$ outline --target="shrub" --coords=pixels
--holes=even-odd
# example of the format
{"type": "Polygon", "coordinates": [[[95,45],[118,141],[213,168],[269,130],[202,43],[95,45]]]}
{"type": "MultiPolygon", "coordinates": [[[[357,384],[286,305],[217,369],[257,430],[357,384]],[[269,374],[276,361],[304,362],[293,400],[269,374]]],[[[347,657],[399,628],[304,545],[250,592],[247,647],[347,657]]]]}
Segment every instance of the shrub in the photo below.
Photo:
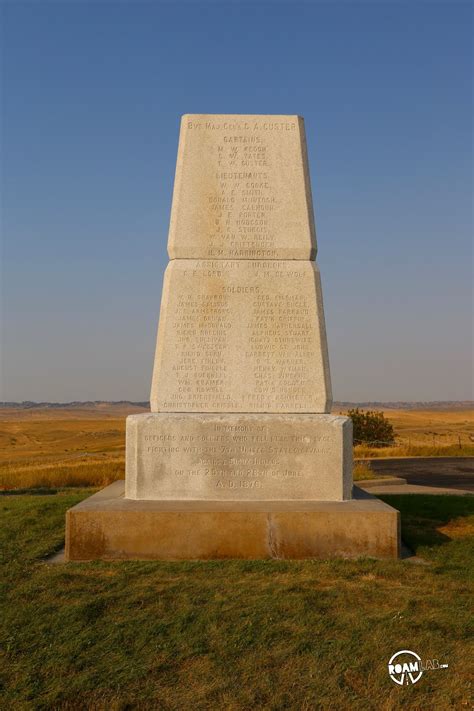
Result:
{"type": "Polygon", "coordinates": [[[353,425],[353,440],[355,445],[363,443],[368,443],[374,447],[384,447],[393,445],[395,441],[394,430],[392,425],[385,417],[382,411],[363,411],[356,408],[348,411],[347,415],[352,419],[353,425]]]}

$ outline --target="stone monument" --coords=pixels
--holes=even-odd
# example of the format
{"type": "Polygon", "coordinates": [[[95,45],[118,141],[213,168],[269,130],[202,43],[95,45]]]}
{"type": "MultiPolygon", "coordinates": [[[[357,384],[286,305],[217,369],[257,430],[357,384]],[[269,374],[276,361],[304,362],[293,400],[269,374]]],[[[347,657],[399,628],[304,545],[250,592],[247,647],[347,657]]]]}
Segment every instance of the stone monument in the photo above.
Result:
{"type": "Polygon", "coordinates": [[[303,118],[296,116],[232,115],[185,115],[182,119],[168,243],[170,261],[165,272],[151,394],[151,413],[127,417],[125,490],[120,481],[68,511],[66,556],[73,561],[100,558],[212,558],[313,557],[371,555],[391,557],[399,556],[399,512],[352,486],[352,428],[350,419],[330,414],[332,398],[320,276],[316,263],[316,240],[303,118]]]}

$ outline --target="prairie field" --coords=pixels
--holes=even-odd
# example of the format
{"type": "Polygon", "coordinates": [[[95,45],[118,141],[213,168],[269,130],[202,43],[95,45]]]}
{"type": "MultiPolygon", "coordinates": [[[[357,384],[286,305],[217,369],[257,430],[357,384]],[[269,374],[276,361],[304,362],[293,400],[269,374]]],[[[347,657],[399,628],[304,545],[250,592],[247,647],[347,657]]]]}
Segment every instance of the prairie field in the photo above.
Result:
{"type": "MultiPolygon", "coordinates": [[[[128,414],[147,411],[140,407],[104,404],[98,406],[63,408],[0,409],[0,490],[16,489],[78,487],[89,486],[102,487],[124,476],[125,419],[128,414]]],[[[394,426],[396,434],[396,446],[377,448],[361,445],[354,448],[355,458],[422,456],[474,456],[474,415],[473,411],[447,410],[398,410],[390,409],[383,412],[394,426]]]]}
{"type": "Polygon", "coordinates": [[[474,456],[474,410],[409,410],[383,409],[384,414],[394,427],[396,438],[395,446],[376,448],[365,445],[359,445],[354,448],[354,455],[358,458],[384,457],[443,456],[474,456]]]}
{"type": "Polygon", "coordinates": [[[0,489],[56,487],[72,486],[76,487],[87,486],[102,487],[124,476],[125,419],[128,414],[143,411],[139,408],[111,408],[98,409],[92,408],[64,410],[48,409],[15,410],[11,409],[0,409],[0,489]]]}

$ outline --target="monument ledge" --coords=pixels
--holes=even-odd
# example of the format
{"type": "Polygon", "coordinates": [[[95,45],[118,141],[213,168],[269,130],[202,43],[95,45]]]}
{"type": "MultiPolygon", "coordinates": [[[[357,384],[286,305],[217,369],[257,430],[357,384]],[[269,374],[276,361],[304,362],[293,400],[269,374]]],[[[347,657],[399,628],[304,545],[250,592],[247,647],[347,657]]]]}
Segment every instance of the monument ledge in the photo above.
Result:
{"type": "Polygon", "coordinates": [[[340,502],[282,501],[134,501],[124,497],[125,481],[118,481],[67,511],[65,557],[67,561],[112,560],[197,560],[238,558],[245,559],[291,559],[370,556],[380,558],[398,558],[400,554],[399,512],[378,499],[355,487],[352,500],[340,502]]]}

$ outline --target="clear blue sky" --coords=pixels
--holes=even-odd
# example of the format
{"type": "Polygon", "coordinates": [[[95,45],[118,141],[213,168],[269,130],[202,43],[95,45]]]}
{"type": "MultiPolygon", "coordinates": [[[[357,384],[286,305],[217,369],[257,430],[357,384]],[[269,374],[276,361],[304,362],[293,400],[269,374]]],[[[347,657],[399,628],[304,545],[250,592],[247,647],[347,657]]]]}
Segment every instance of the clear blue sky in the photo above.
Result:
{"type": "Polygon", "coordinates": [[[161,292],[180,115],[184,113],[253,113],[300,114],[305,116],[326,313],[334,396],[346,400],[422,400],[471,398],[472,80],[472,4],[452,2],[180,2],[6,2],[2,3],[3,301],[3,400],[148,399],[161,292]]]}

